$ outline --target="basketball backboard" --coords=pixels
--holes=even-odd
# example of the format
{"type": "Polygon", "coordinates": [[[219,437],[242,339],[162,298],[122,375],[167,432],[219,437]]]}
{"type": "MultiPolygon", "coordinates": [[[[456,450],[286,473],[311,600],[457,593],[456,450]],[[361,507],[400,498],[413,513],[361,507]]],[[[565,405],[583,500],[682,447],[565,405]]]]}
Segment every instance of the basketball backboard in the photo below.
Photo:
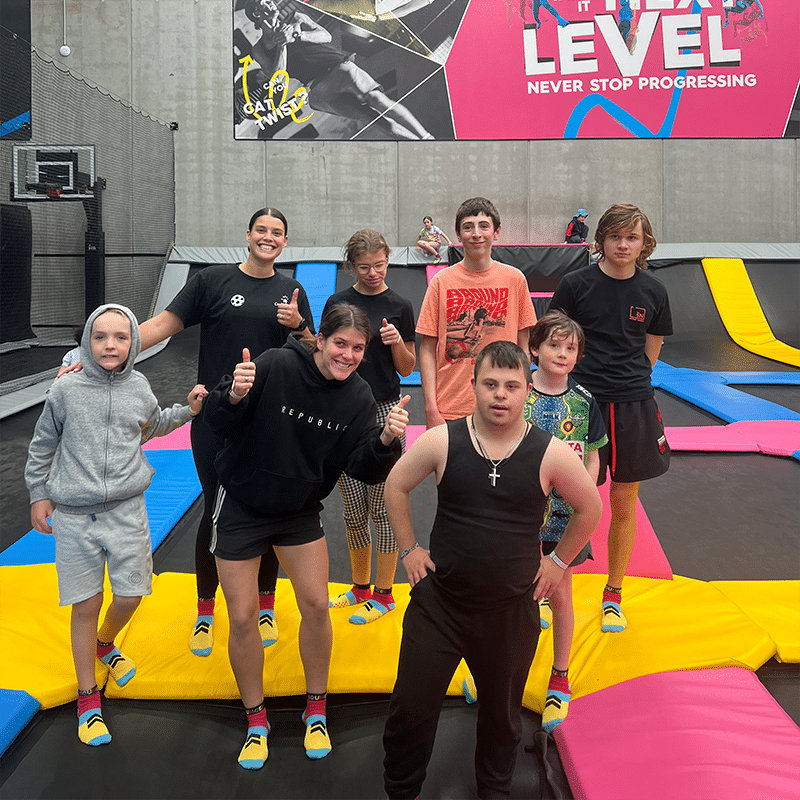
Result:
{"type": "Polygon", "coordinates": [[[12,172],[11,199],[17,201],[38,201],[51,199],[80,200],[92,196],[95,179],[95,146],[15,145],[12,149],[12,172]]]}

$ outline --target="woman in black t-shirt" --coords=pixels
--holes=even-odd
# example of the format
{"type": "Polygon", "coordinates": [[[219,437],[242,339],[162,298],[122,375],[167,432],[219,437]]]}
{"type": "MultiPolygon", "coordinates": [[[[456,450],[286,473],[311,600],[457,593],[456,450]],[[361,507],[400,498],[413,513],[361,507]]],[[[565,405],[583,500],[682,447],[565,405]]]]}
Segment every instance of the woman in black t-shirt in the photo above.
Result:
{"type": "MultiPolygon", "coordinates": [[[[389,288],[385,281],[391,251],[384,237],[377,230],[365,229],[354,233],[345,246],[345,269],[356,277],[355,285],[330,297],[326,304],[326,310],[337,303],[347,302],[363,310],[369,319],[373,333],[358,371],[370,386],[377,404],[377,423],[382,424],[400,396],[400,381],[398,375],[409,376],[415,365],[415,325],[412,304],[389,288]]],[[[384,483],[369,486],[343,473],[339,480],[353,579],[353,588],[329,600],[331,608],[343,608],[364,603],[348,620],[354,624],[366,624],[379,618],[395,607],[392,590],[398,555],[398,548],[386,515],[384,500],[384,483]],[[376,532],[376,588],[371,592],[371,546],[369,522],[371,516],[376,532]]]]}
{"type": "MultiPolygon", "coordinates": [[[[288,224],[283,214],[276,209],[265,208],[253,213],[246,236],[249,250],[247,260],[239,264],[217,265],[205,268],[189,281],[162,313],[140,325],[143,350],[195,324],[201,324],[201,334],[197,381],[211,389],[226,374],[230,374],[240,358],[243,347],[250,347],[255,355],[284,344],[292,331],[313,331],[310,308],[303,287],[296,281],[276,271],[273,265],[288,241],[288,224]]],[[[190,637],[190,650],[198,656],[209,656],[212,648],[215,595],[219,581],[214,557],[210,551],[213,503],[217,485],[217,475],[214,464],[217,453],[223,449],[224,440],[212,431],[199,415],[192,421],[191,434],[192,450],[204,497],[204,512],[198,528],[195,551],[198,603],[197,619],[190,637]]],[[[279,564],[271,549],[262,559],[259,577],[259,623],[264,647],[278,640],[274,615],[274,596],[279,564]]]]}

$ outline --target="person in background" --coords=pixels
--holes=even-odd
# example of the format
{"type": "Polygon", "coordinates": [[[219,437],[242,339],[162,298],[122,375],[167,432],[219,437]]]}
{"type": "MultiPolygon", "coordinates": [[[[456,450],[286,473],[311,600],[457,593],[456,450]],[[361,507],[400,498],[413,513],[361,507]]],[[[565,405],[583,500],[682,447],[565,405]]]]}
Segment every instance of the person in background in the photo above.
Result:
{"type": "Polygon", "coordinates": [[[585,243],[589,233],[589,229],[585,222],[589,212],[582,208],[577,211],[575,215],[569,223],[566,230],[565,237],[565,244],[576,244],[585,243]]]}
{"type": "Polygon", "coordinates": [[[418,239],[416,245],[417,250],[422,252],[427,256],[434,256],[436,265],[441,262],[440,247],[441,249],[441,239],[444,238],[449,246],[452,246],[452,242],[447,236],[445,232],[434,224],[431,216],[425,216],[423,219],[423,226],[418,235],[418,239]]]}

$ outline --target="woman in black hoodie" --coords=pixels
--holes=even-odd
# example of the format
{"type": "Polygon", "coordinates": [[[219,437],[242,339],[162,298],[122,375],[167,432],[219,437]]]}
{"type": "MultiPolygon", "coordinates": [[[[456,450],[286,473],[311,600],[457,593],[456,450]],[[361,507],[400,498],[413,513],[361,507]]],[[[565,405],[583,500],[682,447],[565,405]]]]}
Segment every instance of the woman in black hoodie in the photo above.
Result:
{"type": "Polygon", "coordinates": [[[293,334],[283,348],[267,351],[252,361],[246,348],[232,376],[226,376],[207,398],[203,414],[208,425],[227,442],[216,463],[221,482],[215,504],[212,546],[230,618],[229,656],[248,718],[248,734],[238,760],[244,768],[259,769],[266,759],[268,726],[263,705],[263,649],[258,631],[257,577],[260,558],[272,545],[293,586],[301,615],[299,643],[309,701],[303,717],[306,727],[304,744],[309,758],[323,758],[332,749],[326,727],[325,699],[333,633],[328,610],[328,554],[319,515],[322,504],[343,472],[368,484],[384,481],[401,451],[398,440],[407,426],[406,396],[391,411],[383,427],[375,425],[376,407],[369,385],[356,373],[370,338],[369,320],[359,308],[341,303],[326,312],[313,345],[293,334]]]}

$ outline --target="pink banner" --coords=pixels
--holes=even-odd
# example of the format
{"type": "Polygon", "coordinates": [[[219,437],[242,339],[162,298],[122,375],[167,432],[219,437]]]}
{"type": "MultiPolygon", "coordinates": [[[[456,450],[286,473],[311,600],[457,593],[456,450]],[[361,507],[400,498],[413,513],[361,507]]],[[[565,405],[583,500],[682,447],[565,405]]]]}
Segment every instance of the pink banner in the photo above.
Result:
{"type": "Polygon", "coordinates": [[[800,81],[800,2],[796,0],[307,0],[234,0],[235,138],[362,139],[457,139],[504,140],[583,138],[771,138],[784,136],[800,81]]]}

